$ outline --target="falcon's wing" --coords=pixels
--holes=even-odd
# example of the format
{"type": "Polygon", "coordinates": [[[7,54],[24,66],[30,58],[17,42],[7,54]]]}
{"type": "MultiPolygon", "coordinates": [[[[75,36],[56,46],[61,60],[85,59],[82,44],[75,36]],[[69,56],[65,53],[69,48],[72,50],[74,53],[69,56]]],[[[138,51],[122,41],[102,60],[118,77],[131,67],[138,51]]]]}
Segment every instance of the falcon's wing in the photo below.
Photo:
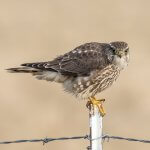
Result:
{"type": "Polygon", "coordinates": [[[69,52],[64,55],[58,57],[52,61],[39,63],[25,64],[21,65],[35,68],[43,70],[46,70],[59,72],[65,75],[75,75],[73,76],[82,75],[86,75],[90,74],[90,72],[96,69],[102,69],[108,65],[108,60],[104,52],[103,51],[100,43],[88,43],[78,47],[72,51],[69,52]]]}

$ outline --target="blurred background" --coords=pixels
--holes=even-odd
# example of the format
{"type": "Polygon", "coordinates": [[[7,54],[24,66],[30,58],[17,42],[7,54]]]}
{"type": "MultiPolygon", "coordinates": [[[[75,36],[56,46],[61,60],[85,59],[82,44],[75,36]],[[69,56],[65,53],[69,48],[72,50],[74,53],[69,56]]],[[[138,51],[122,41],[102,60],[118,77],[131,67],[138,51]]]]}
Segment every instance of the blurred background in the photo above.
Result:
{"type": "MultiPolygon", "coordinates": [[[[25,74],[9,74],[4,69],[11,67],[17,67],[21,63],[41,61],[48,61],[63,53],[67,52],[80,45],[87,42],[107,42],[119,40],[125,41],[130,45],[131,57],[130,65],[122,72],[120,77],[112,87],[97,96],[106,99],[105,106],[107,113],[103,120],[104,132],[113,135],[145,139],[150,139],[150,94],[149,90],[150,78],[150,0],[112,0],[67,0],[63,1],[57,0],[0,0],[0,84],[0,141],[9,140],[25,139],[53,137],[85,135],[89,132],[88,115],[88,111],[85,106],[86,102],[77,100],[72,96],[63,92],[61,85],[55,83],[51,83],[34,79],[31,75],[25,74]]],[[[63,141],[49,143],[43,146],[41,143],[26,143],[20,144],[0,145],[0,150],[25,150],[29,149],[36,150],[46,150],[50,149],[59,150],[83,150],[90,144],[85,140],[78,140],[76,141],[63,141]]],[[[150,149],[150,145],[146,144],[122,141],[111,140],[104,143],[104,150],[132,150],[130,149],[143,150],[150,149]]]]}

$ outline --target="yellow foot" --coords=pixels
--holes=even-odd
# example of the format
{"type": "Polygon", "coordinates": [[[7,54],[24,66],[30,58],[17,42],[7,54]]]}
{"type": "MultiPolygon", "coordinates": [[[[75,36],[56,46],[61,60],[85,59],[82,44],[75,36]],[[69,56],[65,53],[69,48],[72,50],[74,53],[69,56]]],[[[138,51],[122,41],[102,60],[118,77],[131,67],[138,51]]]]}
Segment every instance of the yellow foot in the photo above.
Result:
{"type": "Polygon", "coordinates": [[[94,106],[98,107],[100,114],[102,117],[106,114],[102,105],[102,101],[103,102],[106,100],[104,99],[97,100],[95,97],[90,97],[88,102],[87,102],[86,106],[89,108],[90,108],[92,104],[94,108],[94,106]]]}

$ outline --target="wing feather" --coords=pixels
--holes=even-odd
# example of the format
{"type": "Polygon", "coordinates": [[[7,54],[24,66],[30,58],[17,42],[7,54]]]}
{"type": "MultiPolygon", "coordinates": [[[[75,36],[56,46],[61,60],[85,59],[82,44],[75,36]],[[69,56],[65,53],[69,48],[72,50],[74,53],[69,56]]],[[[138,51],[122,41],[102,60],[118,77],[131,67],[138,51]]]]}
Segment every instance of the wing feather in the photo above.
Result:
{"type": "Polygon", "coordinates": [[[98,43],[87,43],[83,45],[82,45],[67,53],[58,57],[52,61],[47,62],[35,63],[22,64],[22,66],[26,66],[34,68],[43,70],[59,72],[63,74],[64,75],[72,75],[76,76],[80,75],[81,76],[85,75],[89,75],[91,71],[98,69],[102,69],[108,65],[109,63],[109,61],[104,51],[104,47],[102,46],[106,46],[106,44],[98,43]]]}

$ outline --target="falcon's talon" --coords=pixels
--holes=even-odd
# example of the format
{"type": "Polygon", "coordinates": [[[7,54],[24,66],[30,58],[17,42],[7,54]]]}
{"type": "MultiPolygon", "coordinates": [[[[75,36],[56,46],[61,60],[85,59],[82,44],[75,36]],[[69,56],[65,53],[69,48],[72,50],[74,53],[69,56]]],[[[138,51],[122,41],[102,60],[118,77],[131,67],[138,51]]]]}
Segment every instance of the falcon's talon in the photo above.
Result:
{"type": "Polygon", "coordinates": [[[90,97],[93,99],[97,101],[104,102],[105,102],[105,99],[97,99],[94,97],[90,97]]]}
{"type": "Polygon", "coordinates": [[[98,101],[105,102],[105,99],[101,99],[98,101]]]}
{"type": "Polygon", "coordinates": [[[104,109],[102,105],[102,101],[103,102],[106,100],[104,99],[97,100],[95,97],[90,97],[89,100],[86,105],[88,109],[89,108],[90,108],[92,104],[93,106],[93,110],[95,105],[97,107],[98,107],[100,114],[102,117],[106,114],[104,109]]]}

